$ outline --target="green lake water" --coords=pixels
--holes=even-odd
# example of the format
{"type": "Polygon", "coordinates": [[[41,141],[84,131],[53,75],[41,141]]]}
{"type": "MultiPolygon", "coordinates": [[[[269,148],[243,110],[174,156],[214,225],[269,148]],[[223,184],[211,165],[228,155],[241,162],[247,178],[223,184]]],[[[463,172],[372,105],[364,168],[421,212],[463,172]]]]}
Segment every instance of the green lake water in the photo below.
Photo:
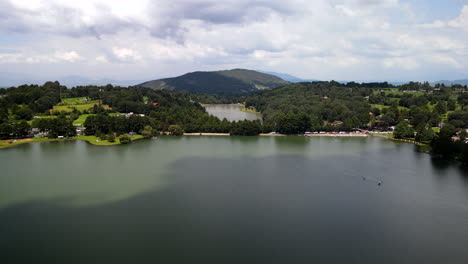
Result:
{"type": "Polygon", "coordinates": [[[232,104],[208,104],[204,106],[208,113],[217,117],[221,119],[225,118],[230,121],[247,120],[261,120],[263,116],[259,113],[242,111],[242,107],[238,105],[232,104]]]}
{"type": "Polygon", "coordinates": [[[93,146],[81,141],[36,143],[0,150],[0,263],[288,263],[468,263],[468,171],[458,165],[433,161],[429,155],[417,152],[414,145],[397,143],[380,138],[284,137],[171,137],[167,136],[152,140],[140,140],[129,145],[109,146],[93,146]]]}

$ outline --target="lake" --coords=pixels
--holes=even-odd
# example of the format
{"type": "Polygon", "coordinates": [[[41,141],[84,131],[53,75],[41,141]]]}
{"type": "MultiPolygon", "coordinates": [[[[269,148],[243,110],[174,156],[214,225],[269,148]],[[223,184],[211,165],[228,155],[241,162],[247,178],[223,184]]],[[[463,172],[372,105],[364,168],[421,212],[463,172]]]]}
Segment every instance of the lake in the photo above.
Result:
{"type": "Polygon", "coordinates": [[[129,145],[111,146],[94,146],[80,141],[36,143],[0,150],[0,247],[2,263],[452,263],[466,263],[468,256],[468,171],[456,164],[434,162],[429,155],[416,152],[414,145],[398,143],[380,138],[282,137],[207,137],[203,136],[179,137],[162,136],[155,140],[140,140],[129,145]]]}
{"type": "Polygon", "coordinates": [[[225,118],[230,121],[249,120],[261,120],[263,116],[259,113],[242,111],[242,106],[235,104],[208,104],[204,106],[208,113],[221,119],[225,118]]]}

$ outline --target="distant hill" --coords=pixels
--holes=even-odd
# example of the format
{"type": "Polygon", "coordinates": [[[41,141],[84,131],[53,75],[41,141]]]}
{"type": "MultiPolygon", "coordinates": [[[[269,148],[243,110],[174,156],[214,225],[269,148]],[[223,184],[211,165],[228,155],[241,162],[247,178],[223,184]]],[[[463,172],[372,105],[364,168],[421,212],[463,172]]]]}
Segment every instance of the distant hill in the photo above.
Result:
{"type": "Polygon", "coordinates": [[[320,80],[314,79],[303,79],[289,74],[283,73],[272,72],[266,71],[260,71],[260,72],[276,76],[285,80],[289,82],[295,83],[300,82],[311,82],[318,81],[320,80]]]}
{"type": "Polygon", "coordinates": [[[142,80],[128,80],[100,79],[93,79],[85,77],[79,76],[58,76],[50,78],[31,75],[20,73],[0,72],[0,87],[10,87],[17,86],[25,84],[34,84],[41,85],[48,81],[53,81],[57,80],[63,85],[68,87],[72,87],[90,85],[103,85],[110,84],[118,86],[128,86],[136,83],[142,80]]]}
{"type": "Polygon", "coordinates": [[[445,86],[457,85],[455,84],[464,85],[468,85],[468,79],[462,79],[458,80],[441,80],[436,82],[430,83],[433,85],[438,84],[436,83],[447,85],[445,86]]]}
{"type": "Polygon", "coordinates": [[[182,90],[195,93],[210,94],[239,94],[248,93],[260,90],[271,89],[288,84],[288,82],[276,76],[251,70],[241,69],[232,69],[234,70],[229,70],[206,72],[196,72],[188,73],[178,77],[168,78],[145,82],[135,86],[138,87],[145,87],[157,90],[167,89],[168,90],[182,90]]]}

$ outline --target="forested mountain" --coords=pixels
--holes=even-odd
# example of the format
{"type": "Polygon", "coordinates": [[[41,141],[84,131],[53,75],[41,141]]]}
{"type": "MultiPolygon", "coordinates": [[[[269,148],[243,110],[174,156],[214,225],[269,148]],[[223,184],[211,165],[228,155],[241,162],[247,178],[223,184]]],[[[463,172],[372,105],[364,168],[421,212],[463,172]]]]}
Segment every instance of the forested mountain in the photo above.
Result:
{"type": "Polygon", "coordinates": [[[266,89],[272,89],[289,83],[276,76],[255,71],[242,69],[232,69],[234,70],[229,70],[209,72],[192,72],[178,77],[149,81],[135,86],[138,87],[144,87],[156,90],[182,90],[202,94],[221,94],[225,95],[244,94],[266,89]]]}
{"type": "Polygon", "coordinates": [[[462,79],[458,80],[441,80],[433,83],[433,85],[439,84],[443,84],[447,86],[458,85],[468,85],[468,79],[462,79]]]}
{"type": "MultiPolygon", "coordinates": [[[[246,107],[255,107],[258,111],[262,112],[265,124],[282,133],[290,134],[295,133],[304,133],[304,131],[316,131],[328,126],[335,121],[343,121],[345,126],[350,128],[366,126],[370,119],[370,113],[371,107],[365,97],[372,93],[372,89],[367,87],[342,87],[342,84],[335,82],[315,82],[311,83],[297,83],[273,90],[250,96],[246,98],[246,107]]],[[[382,83],[381,87],[388,86],[388,83],[382,83]]]]}
{"type": "Polygon", "coordinates": [[[245,101],[247,107],[252,107],[263,113],[264,125],[272,130],[288,134],[301,133],[305,131],[332,130],[341,130],[348,131],[356,128],[385,129],[406,120],[415,128],[416,132],[422,132],[433,127],[439,126],[441,122],[447,122],[460,129],[468,127],[464,119],[468,93],[458,92],[452,87],[440,86],[437,90],[426,83],[412,82],[398,87],[387,83],[345,83],[331,82],[295,83],[271,91],[267,91],[248,96],[245,101]],[[414,90],[420,92],[402,92],[406,90],[414,90]]]}
{"type": "Polygon", "coordinates": [[[318,81],[320,80],[314,79],[303,79],[289,74],[283,73],[274,72],[264,71],[259,71],[268,74],[270,74],[278,77],[282,79],[292,83],[303,82],[313,82],[318,81]]]}
{"type": "Polygon", "coordinates": [[[435,155],[441,157],[462,159],[468,164],[468,144],[464,143],[468,136],[468,87],[459,85],[450,87],[440,84],[433,87],[428,83],[411,82],[398,86],[387,83],[344,83],[332,82],[305,82],[286,85],[273,90],[266,90],[258,93],[235,96],[196,94],[185,91],[156,90],[148,88],[134,87],[129,88],[109,86],[82,86],[69,89],[58,82],[47,82],[43,85],[25,85],[5,89],[0,87],[0,139],[14,139],[32,136],[32,128],[53,138],[60,136],[72,137],[75,133],[73,121],[83,119],[86,135],[95,135],[104,138],[131,132],[152,135],[162,132],[174,134],[207,132],[228,133],[235,135],[256,135],[262,132],[277,132],[285,134],[302,134],[306,132],[343,131],[354,131],[360,129],[380,131],[394,127],[394,138],[405,138],[430,144],[435,155]],[[245,121],[231,122],[209,115],[199,103],[214,102],[244,102],[246,107],[255,109],[263,114],[263,124],[259,121],[245,121]]]}

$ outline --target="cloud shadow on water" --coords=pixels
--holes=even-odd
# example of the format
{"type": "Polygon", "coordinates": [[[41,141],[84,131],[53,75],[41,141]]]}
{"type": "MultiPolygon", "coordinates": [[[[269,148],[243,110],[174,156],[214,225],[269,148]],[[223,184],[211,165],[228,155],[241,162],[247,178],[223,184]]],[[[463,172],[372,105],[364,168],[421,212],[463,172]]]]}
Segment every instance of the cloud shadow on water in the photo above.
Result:
{"type": "MultiPolygon", "coordinates": [[[[461,242],[468,234],[468,229],[460,229],[450,224],[457,221],[446,218],[444,227],[429,219],[439,208],[427,208],[417,203],[412,204],[392,194],[394,186],[390,184],[388,188],[378,187],[375,182],[362,180],[360,176],[372,176],[379,172],[379,168],[363,163],[363,158],[346,156],[310,159],[300,155],[278,155],[261,158],[213,158],[191,157],[178,160],[170,165],[171,173],[166,175],[173,183],[165,188],[146,192],[127,199],[94,206],[70,207],[56,200],[26,202],[0,210],[0,242],[4,263],[176,263],[415,263],[440,263],[448,259],[453,263],[462,263],[468,256],[461,242]],[[439,236],[452,233],[451,242],[436,240],[439,236]],[[342,168],[355,168],[346,173],[342,168]]],[[[447,212],[441,209],[440,213],[468,216],[468,212],[447,212]]]]}

